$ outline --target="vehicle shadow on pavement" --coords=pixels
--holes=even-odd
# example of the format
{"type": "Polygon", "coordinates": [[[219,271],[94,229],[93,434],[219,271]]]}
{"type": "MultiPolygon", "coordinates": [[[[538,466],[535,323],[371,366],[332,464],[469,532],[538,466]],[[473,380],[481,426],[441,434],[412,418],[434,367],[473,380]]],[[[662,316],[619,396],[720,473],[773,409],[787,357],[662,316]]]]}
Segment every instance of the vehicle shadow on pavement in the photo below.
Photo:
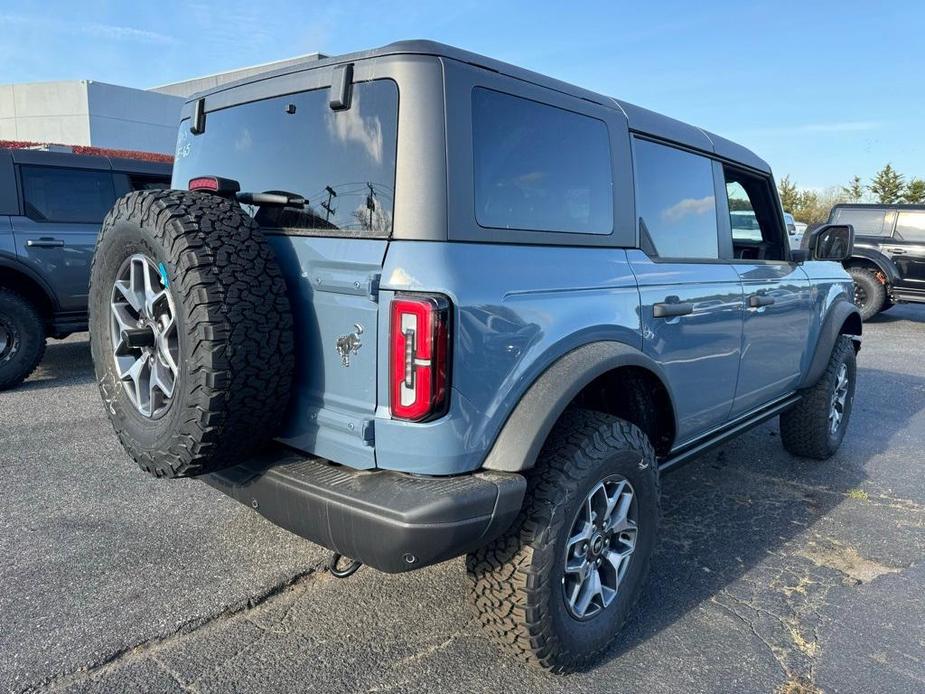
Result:
{"type": "Polygon", "coordinates": [[[18,390],[27,392],[68,385],[82,385],[93,382],[95,378],[88,335],[84,334],[64,341],[49,341],[45,355],[36,370],[18,390]]]}
{"type": "Polygon", "coordinates": [[[919,323],[925,323],[925,305],[921,304],[907,304],[893,307],[887,311],[879,313],[866,321],[866,323],[873,324],[885,324],[900,323],[905,321],[909,321],[919,323]]]}
{"type": "MultiPolygon", "coordinates": [[[[797,566],[808,564],[800,555],[816,533],[812,527],[858,490],[859,485],[867,478],[865,466],[872,458],[888,450],[894,437],[908,427],[908,421],[925,409],[925,379],[888,371],[859,368],[859,379],[851,426],[839,452],[828,461],[803,460],[789,455],[781,446],[776,419],[663,478],[661,541],[654,555],[649,579],[637,607],[608,656],[615,659],[652,638],[682,618],[712,602],[744,605],[746,611],[759,609],[751,605],[752,596],[742,599],[743,590],[768,601],[769,614],[787,613],[795,601],[806,600],[803,580],[794,572],[781,571],[780,565],[797,566]],[[884,402],[884,394],[904,392],[903,402],[884,402]],[[740,581],[729,595],[727,587],[745,577],[745,589],[740,581]],[[769,590],[769,584],[774,582],[776,591],[769,590]]],[[[707,619],[694,617],[695,624],[707,619]]]]}

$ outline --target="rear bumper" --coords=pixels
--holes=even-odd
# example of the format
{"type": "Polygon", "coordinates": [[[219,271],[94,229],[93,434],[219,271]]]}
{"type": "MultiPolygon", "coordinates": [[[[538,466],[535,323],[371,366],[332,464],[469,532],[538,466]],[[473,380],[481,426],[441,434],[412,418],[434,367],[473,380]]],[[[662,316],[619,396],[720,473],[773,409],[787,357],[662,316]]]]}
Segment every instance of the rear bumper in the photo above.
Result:
{"type": "Polygon", "coordinates": [[[250,507],[279,526],[316,543],[385,572],[394,573],[416,569],[464,554],[494,539],[510,526],[520,509],[527,484],[522,475],[487,471],[455,477],[426,477],[381,470],[359,471],[275,446],[244,464],[202,477],[203,481],[250,507]]]}

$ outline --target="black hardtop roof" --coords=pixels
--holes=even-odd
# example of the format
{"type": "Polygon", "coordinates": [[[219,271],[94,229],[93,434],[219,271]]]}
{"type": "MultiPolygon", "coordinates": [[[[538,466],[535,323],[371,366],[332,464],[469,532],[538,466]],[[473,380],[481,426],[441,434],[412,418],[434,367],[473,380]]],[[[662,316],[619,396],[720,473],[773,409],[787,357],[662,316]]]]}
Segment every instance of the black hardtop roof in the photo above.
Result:
{"type": "Polygon", "coordinates": [[[430,40],[407,40],[393,43],[374,49],[319,59],[312,59],[224,84],[192,95],[188,101],[192,102],[209,95],[283,75],[340,64],[398,55],[426,55],[450,59],[470,64],[622,111],[627,116],[630,130],[707,152],[769,174],[771,169],[766,162],[746,148],[712,133],[641,107],[535,72],[484,56],[430,40]]]}
{"type": "Polygon", "coordinates": [[[168,163],[138,159],[87,154],[80,154],[69,152],[22,148],[0,148],[0,153],[9,153],[14,163],[79,168],[108,169],[115,171],[129,173],[163,175],[170,176],[172,171],[172,165],[168,163]]]}

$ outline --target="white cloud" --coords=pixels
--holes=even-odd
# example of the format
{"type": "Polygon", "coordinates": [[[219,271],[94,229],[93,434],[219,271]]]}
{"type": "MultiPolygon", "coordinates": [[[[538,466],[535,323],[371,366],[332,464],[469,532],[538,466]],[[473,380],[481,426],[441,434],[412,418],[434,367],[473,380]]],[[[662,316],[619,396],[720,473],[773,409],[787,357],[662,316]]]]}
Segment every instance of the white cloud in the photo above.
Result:
{"type": "Polygon", "coordinates": [[[327,128],[340,140],[344,142],[352,141],[361,144],[377,163],[381,163],[383,155],[383,139],[382,126],[378,116],[363,118],[362,113],[360,99],[355,89],[351,108],[345,111],[334,111],[327,113],[327,128]]]}
{"type": "Polygon", "coordinates": [[[11,26],[27,27],[69,35],[76,34],[106,40],[139,42],[153,44],[171,44],[177,42],[174,37],[157,32],[126,26],[84,21],[73,22],[53,19],[46,17],[38,17],[16,14],[5,13],[0,15],[0,24],[11,26]]]}
{"type": "Polygon", "coordinates": [[[687,216],[705,214],[714,211],[715,207],[715,201],[714,196],[707,196],[699,199],[687,198],[682,200],[671,207],[662,211],[661,215],[664,220],[670,222],[675,223],[680,221],[687,216]]]}

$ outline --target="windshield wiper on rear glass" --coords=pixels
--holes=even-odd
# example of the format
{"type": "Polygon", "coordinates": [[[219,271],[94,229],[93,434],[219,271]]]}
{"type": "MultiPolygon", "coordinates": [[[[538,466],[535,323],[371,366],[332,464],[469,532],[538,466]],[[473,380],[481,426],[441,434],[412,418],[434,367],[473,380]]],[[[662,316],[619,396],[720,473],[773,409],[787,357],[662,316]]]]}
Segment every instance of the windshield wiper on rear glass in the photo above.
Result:
{"type": "Polygon", "coordinates": [[[237,192],[235,196],[238,202],[243,204],[259,206],[277,206],[303,208],[309,203],[304,197],[285,191],[267,191],[265,192],[237,192]]]}

